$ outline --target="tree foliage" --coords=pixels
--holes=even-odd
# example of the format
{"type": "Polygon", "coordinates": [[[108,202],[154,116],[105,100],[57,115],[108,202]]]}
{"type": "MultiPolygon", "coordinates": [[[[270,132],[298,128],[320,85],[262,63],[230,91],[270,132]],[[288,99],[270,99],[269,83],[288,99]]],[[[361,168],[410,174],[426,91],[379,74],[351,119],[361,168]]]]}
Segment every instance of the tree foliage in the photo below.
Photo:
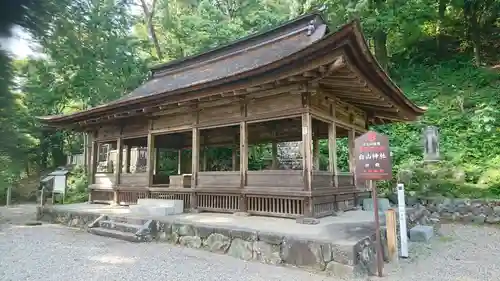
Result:
{"type": "MultiPolygon", "coordinates": [[[[322,7],[324,15],[333,30],[350,20],[360,18],[368,42],[381,65],[386,68],[408,96],[419,105],[428,106],[428,111],[422,119],[411,124],[390,124],[376,129],[390,134],[396,172],[402,169],[412,171],[412,189],[427,190],[432,182],[436,186],[454,190],[456,196],[468,192],[462,186],[480,187],[498,186],[500,182],[500,103],[499,74],[488,66],[499,64],[496,50],[500,47],[500,0],[49,0],[35,1],[21,10],[28,17],[6,18],[7,24],[0,20],[0,34],[5,34],[10,24],[20,24],[32,31],[33,39],[40,44],[44,57],[18,60],[12,66],[0,69],[0,181],[8,178],[11,181],[63,163],[66,153],[77,152],[81,148],[81,137],[70,132],[42,130],[35,117],[40,115],[59,114],[89,108],[123,95],[141,83],[147,74],[147,64],[163,62],[194,54],[232,41],[254,32],[266,30],[286,20],[322,7]],[[441,135],[441,151],[445,159],[440,165],[432,167],[422,165],[421,131],[426,124],[439,126],[441,135]],[[444,178],[435,176],[436,171],[447,170],[444,178]],[[148,14],[143,13],[144,4],[148,7],[148,14]],[[466,176],[456,180],[458,173],[466,176]]],[[[0,65],[11,66],[7,56],[0,56],[0,65]]],[[[322,144],[322,162],[327,161],[326,144],[322,144]]],[[[253,157],[252,160],[265,158],[264,153],[253,157]]],[[[340,149],[345,149],[345,144],[339,144],[340,149]]],[[[219,151],[222,156],[228,151],[219,151]]]]}

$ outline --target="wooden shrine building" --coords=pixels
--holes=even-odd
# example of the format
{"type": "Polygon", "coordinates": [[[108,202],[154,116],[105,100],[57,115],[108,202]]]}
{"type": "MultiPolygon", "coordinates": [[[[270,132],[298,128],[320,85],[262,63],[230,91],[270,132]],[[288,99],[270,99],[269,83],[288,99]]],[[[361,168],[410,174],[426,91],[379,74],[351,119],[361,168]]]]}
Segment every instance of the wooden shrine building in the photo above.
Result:
{"type": "Polygon", "coordinates": [[[371,54],[357,22],[350,23],[331,33],[320,15],[310,14],[296,19],[267,32],[250,36],[225,46],[207,52],[153,67],[148,81],[127,95],[115,101],[69,115],[41,117],[42,122],[48,126],[87,132],[89,136],[90,190],[89,200],[129,204],[135,204],[138,198],[167,198],[184,200],[185,210],[221,212],[247,212],[251,214],[285,217],[322,217],[353,204],[356,194],[366,191],[364,184],[354,181],[353,140],[371,125],[414,120],[425,111],[413,104],[390,79],[371,54]],[[254,145],[266,148],[268,143],[270,152],[269,163],[266,167],[249,167],[249,152],[254,145]],[[340,171],[336,140],[341,138],[347,139],[349,154],[348,168],[340,171]],[[175,153],[178,162],[176,171],[164,172],[164,155],[175,153]],[[225,147],[232,151],[226,159],[216,159],[207,152],[212,147],[225,147]],[[329,155],[327,159],[320,159],[320,139],[325,154],[329,155]]]}

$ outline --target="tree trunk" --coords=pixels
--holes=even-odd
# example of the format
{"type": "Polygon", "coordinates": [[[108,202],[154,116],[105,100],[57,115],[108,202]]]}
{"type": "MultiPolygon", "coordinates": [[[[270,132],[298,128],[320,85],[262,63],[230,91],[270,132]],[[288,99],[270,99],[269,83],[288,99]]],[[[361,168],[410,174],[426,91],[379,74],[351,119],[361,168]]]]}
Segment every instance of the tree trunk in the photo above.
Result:
{"type": "Polygon", "coordinates": [[[40,153],[39,160],[40,170],[43,171],[47,168],[47,163],[48,155],[50,140],[48,139],[50,135],[46,130],[42,130],[42,136],[40,142],[40,153]]]}
{"type": "Polygon", "coordinates": [[[384,70],[387,70],[388,64],[387,40],[387,34],[384,30],[379,29],[375,31],[374,36],[374,45],[375,55],[379,63],[384,70]]]}
{"type": "Polygon", "coordinates": [[[477,19],[474,15],[471,20],[472,20],[470,24],[470,36],[473,47],[474,57],[475,63],[478,68],[481,64],[481,49],[480,34],[479,25],[477,21],[477,19]]]}
{"type": "Polygon", "coordinates": [[[438,13],[437,32],[437,48],[438,52],[442,54],[443,53],[445,52],[443,44],[443,24],[445,17],[446,8],[449,0],[438,0],[438,13]]]}
{"type": "MultiPolygon", "coordinates": [[[[374,32],[373,39],[375,55],[376,59],[384,70],[387,70],[388,64],[387,37],[387,32],[383,28],[383,27],[378,26],[374,32]]],[[[384,4],[385,0],[373,0],[369,2],[370,10],[375,13],[380,12],[384,9],[384,4]]]]}
{"type": "Polygon", "coordinates": [[[463,8],[464,15],[467,21],[468,25],[468,36],[471,43],[473,47],[474,58],[476,66],[481,66],[481,46],[480,37],[481,39],[478,17],[478,11],[480,8],[480,3],[476,1],[473,2],[465,2],[463,8]]]}
{"type": "Polygon", "coordinates": [[[153,23],[154,11],[155,13],[156,0],[153,0],[151,10],[149,9],[147,5],[146,0],[141,0],[141,3],[145,17],[146,25],[148,29],[151,40],[154,46],[156,51],[157,57],[159,60],[163,60],[163,54],[161,49],[159,43],[153,23]]]}

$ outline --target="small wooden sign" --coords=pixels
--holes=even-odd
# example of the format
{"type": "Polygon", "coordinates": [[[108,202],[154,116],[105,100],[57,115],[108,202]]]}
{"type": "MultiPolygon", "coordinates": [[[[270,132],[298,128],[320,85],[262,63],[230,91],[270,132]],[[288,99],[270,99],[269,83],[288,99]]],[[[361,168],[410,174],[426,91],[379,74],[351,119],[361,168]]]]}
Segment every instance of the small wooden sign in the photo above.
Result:
{"type": "Polygon", "coordinates": [[[388,180],[392,178],[392,161],[390,153],[388,137],[373,131],[370,131],[355,139],[355,153],[356,161],[355,174],[357,179],[362,180],[388,180]]]}

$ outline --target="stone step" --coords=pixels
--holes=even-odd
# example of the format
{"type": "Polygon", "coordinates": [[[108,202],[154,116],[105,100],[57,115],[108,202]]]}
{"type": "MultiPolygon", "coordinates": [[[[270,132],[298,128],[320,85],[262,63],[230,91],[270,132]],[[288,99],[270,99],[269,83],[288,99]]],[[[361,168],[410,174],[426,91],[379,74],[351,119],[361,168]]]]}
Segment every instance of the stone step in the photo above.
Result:
{"type": "Polygon", "coordinates": [[[99,226],[102,228],[110,229],[128,233],[134,233],[134,234],[141,229],[142,225],[130,224],[131,223],[118,222],[111,220],[105,220],[99,222],[99,226]]]}
{"type": "Polygon", "coordinates": [[[132,214],[148,216],[156,217],[180,214],[183,212],[181,210],[179,213],[179,208],[175,209],[177,208],[173,206],[150,206],[134,205],[136,206],[131,206],[129,207],[132,214]]]}
{"type": "Polygon", "coordinates": [[[90,233],[101,236],[113,238],[131,242],[142,242],[141,239],[134,234],[111,229],[99,227],[95,227],[97,228],[90,228],[89,231],[90,233]]]}
{"type": "Polygon", "coordinates": [[[176,214],[178,214],[183,213],[184,207],[183,201],[182,200],[162,199],[151,199],[145,198],[147,199],[138,199],[137,205],[135,206],[148,207],[164,207],[173,208],[172,212],[176,214]]]}
{"type": "Polygon", "coordinates": [[[125,223],[133,225],[144,225],[149,219],[144,218],[132,217],[128,217],[112,216],[108,216],[108,220],[111,221],[119,223],[125,223]]]}

